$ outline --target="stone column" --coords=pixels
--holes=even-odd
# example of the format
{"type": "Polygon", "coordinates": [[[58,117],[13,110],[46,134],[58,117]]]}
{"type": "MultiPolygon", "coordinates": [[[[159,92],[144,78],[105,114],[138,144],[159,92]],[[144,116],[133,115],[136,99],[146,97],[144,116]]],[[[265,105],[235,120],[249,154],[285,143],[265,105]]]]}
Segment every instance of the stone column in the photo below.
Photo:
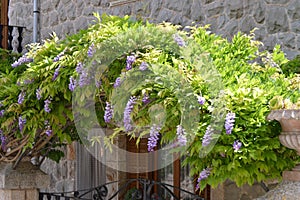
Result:
{"type": "Polygon", "coordinates": [[[0,163],[0,200],[39,200],[39,189],[48,187],[50,180],[49,176],[43,172],[37,167],[33,165],[28,161],[23,161],[25,162],[20,162],[16,169],[13,169],[13,163],[0,163]]]}

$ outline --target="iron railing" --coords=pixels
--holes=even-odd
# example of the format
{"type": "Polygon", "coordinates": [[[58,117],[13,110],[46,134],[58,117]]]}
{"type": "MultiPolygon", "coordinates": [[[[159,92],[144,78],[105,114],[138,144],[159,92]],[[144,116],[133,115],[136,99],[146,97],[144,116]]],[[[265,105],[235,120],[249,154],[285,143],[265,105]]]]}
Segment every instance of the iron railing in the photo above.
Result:
{"type": "Polygon", "coordinates": [[[0,48],[11,50],[15,49],[16,51],[20,53],[23,51],[22,42],[23,38],[22,36],[24,27],[16,26],[4,25],[0,25],[0,48]]]}
{"type": "Polygon", "coordinates": [[[39,200],[69,200],[73,199],[78,200],[115,200],[119,199],[126,200],[203,200],[205,199],[193,193],[183,189],[168,184],[146,179],[130,179],[123,181],[118,181],[106,183],[94,188],[89,189],[70,192],[56,193],[39,192],[39,200]],[[118,184],[118,190],[114,192],[111,186],[114,184],[118,184]]]}

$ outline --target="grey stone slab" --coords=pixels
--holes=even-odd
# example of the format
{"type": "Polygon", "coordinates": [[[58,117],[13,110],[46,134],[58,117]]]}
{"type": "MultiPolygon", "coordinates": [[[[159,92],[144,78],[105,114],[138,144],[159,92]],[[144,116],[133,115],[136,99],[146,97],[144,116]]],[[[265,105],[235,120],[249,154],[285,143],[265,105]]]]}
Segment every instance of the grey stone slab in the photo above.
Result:
{"type": "Polygon", "coordinates": [[[248,16],[247,16],[243,18],[240,23],[240,31],[241,31],[248,34],[255,28],[257,27],[257,26],[254,19],[252,18],[254,17],[248,16]]]}
{"type": "Polygon", "coordinates": [[[266,15],[265,17],[266,11],[266,6],[264,2],[260,1],[256,3],[254,8],[254,12],[253,16],[256,22],[259,23],[263,23],[265,19],[266,15]]]}
{"type": "Polygon", "coordinates": [[[300,198],[300,182],[293,182],[283,181],[283,182],[279,184],[276,188],[268,192],[268,193],[261,197],[256,199],[257,200],[295,200],[299,200],[300,198]]]}
{"type": "Polygon", "coordinates": [[[295,20],[297,21],[293,21],[291,24],[291,28],[292,32],[299,33],[300,33],[300,20],[295,20]]]}
{"type": "Polygon", "coordinates": [[[267,28],[268,33],[272,34],[275,33],[281,32],[285,32],[289,31],[289,26],[287,14],[285,8],[277,6],[275,6],[266,10],[267,14],[266,16],[266,20],[265,24],[267,28]]]}
{"type": "Polygon", "coordinates": [[[204,10],[200,1],[193,1],[193,3],[191,9],[191,20],[194,21],[199,22],[204,21],[205,17],[204,16],[205,12],[204,14],[204,10]]]}
{"type": "Polygon", "coordinates": [[[43,188],[47,188],[50,183],[50,177],[35,166],[34,166],[29,162],[20,162],[16,169],[13,169],[11,163],[0,163],[0,189],[22,189],[43,188]]]}
{"type": "Polygon", "coordinates": [[[212,17],[214,16],[223,14],[224,10],[224,2],[222,1],[218,2],[216,2],[212,3],[205,7],[205,12],[207,17],[212,17]]]}
{"type": "Polygon", "coordinates": [[[266,3],[271,4],[286,4],[291,0],[265,0],[266,3]]]}
{"type": "Polygon", "coordinates": [[[177,11],[181,12],[182,10],[183,4],[187,3],[185,2],[190,0],[188,0],[165,0],[164,5],[164,7],[170,10],[177,11]]]}
{"type": "Polygon", "coordinates": [[[278,34],[278,39],[281,45],[286,47],[288,48],[295,49],[296,47],[296,35],[293,33],[288,33],[284,34],[280,33],[282,34],[278,34]]]}
{"type": "Polygon", "coordinates": [[[244,14],[244,5],[243,1],[239,0],[232,0],[228,1],[228,2],[226,6],[227,14],[229,17],[230,18],[237,19],[241,18],[244,14]]]}
{"type": "Polygon", "coordinates": [[[287,10],[289,17],[293,20],[299,20],[300,18],[300,1],[298,0],[293,0],[289,5],[287,9],[287,10]]]}

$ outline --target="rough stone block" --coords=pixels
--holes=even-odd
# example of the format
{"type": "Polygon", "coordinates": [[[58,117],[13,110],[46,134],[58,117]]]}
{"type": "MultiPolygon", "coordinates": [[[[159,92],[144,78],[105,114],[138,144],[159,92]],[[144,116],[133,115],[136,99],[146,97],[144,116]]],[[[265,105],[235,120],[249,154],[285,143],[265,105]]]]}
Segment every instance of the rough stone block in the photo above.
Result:
{"type": "Polygon", "coordinates": [[[224,3],[222,2],[216,2],[211,4],[210,4],[205,8],[206,12],[208,18],[211,17],[218,15],[221,15],[224,11],[224,3]]]}
{"type": "Polygon", "coordinates": [[[228,14],[229,18],[238,19],[242,17],[244,13],[244,9],[243,8],[244,6],[243,1],[237,0],[230,0],[226,6],[227,10],[228,10],[228,14]]]}
{"type": "Polygon", "coordinates": [[[271,4],[285,4],[289,2],[291,0],[265,0],[266,3],[271,4]]]}
{"type": "Polygon", "coordinates": [[[299,0],[295,0],[293,1],[292,1],[289,5],[287,9],[287,12],[290,18],[294,20],[296,20],[300,19],[300,2],[299,0]]]}
{"type": "Polygon", "coordinates": [[[284,34],[278,34],[278,40],[279,40],[281,45],[286,47],[288,48],[295,49],[296,47],[296,35],[292,33],[286,33],[284,34]]]}
{"type": "MultiPolygon", "coordinates": [[[[26,198],[26,191],[24,190],[11,190],[11,199],[22,200],[29,200],[29,198],[26,198]]],[[[31,200],[35,200],[37,199],[33,199],[31,200]]]]}
{"type": "Polygon", "coordinates": [[[254,12],[253,16],[256,22],[259,23],[263,23],[265,19],[266,6],[265,5],[262,1],[260,1],[256,3],[254,8],[254,12]]]}
{"type": "Polygon", "coordinates": [[[284,171],[283,174],[283,180],[290,181],[296,181],[300,182],[300,171],[284,171]]]}
{"type": "Polygon", "coordinates": [[[23,188],[21,189],[36,188],[45,188],[49,185],[50,181],[50,179],[48,175],[47,175],[29,162],[20,162],[16,169],[12,169],[12,164],[8,163],[0,163],[0,188],[5,189],[18,189],[23,188]]]}
{"type": "Polygon", "coordinates": [[[297,20],[291,23],[291,30],[296,33],[300,33],[300,20],[297,20]]]}
{"type": "Polygon", "coordinates": [[[256,27],[257,27],[257,26],[254,20],[251,16],[247,16],[245,17],[241,20],[240,27],[240,31],[241,31],[248,34],[256,27]]]}
{"type": "Polygon", "coordinates": [[[165,8],[166,8],[170,10],[177,11],[181,11],[182,9],[183,4],[187,3],[185,2],[190,0],[188,0],[165,0],[165,6],[164,4],[165,8]]]}
{"type": "Polygon", "coordinates": [[[285,8],[281,7],[272,7],[266,10],[267,12],[265,25],[266,25],[268,33],[272,34],[275,33],[281,32],[285,32],[289,31],[289,23],[287,23],[288,19],[287,14],[285,8]]]}

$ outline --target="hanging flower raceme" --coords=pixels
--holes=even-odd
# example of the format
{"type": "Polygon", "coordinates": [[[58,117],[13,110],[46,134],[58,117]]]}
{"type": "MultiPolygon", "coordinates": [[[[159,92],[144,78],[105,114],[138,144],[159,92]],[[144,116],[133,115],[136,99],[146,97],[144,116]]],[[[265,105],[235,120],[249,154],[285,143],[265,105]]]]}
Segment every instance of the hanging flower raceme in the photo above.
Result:
{"type": "Polygon", "coordinates": [[[140,66],[139,67],[140,70],[143,71],[147,70],[148,68],[148,64],[146,62],[142,62],[140,66]]]}
{"type": "Polygon", "coordinates": [[[173,37],[174,41],[179,45],[177,46],[184,47],[186,46],[186,43],[185,42],[181,36],[178,35],[180,34],[174,34],[173,37]]]}
{"type": "Polygon", "coordinates": [[[234,151],[238,151],[242,146],[242,144],[239,140],[235,140],[237,141],[234,141],[233,146],[234,151]]]}
{"type": "Polygon", "coordinates": [[[198,102],[200,105],[204,105],[205,101],[206,101],[204,97],[200,96],[198,98],[198,102]]]}
{"type": "Polygon", "coordinates": [[[75,78],[71,76],[70,78],[70,82],[68,86],[70,91],[72,91],[72,93],[75,89],[77,85],[77,81],[74,79],[75,78]]]}
{"type": "Polygon", "coordinates": [[[45,123],[45,129],[46,129],[45,133],[48,137],[51,136],[53,131],[52,130],[48,120],[45,120],[44,125],[45,123]]]}
{"type": "Polygon", "coordinates": [[[24,100],[26,93],[23,91],[19,94],[18,99],[18,104],[22,104],[24,100]]]}
{"type": "Polygon", "coordinates": [[[106,102],[106,104],[104,116],[104,121],[107,123],[109,123],[111,120],[113,116],[113,106],[108,102],[106,102]]]}
{"type": "Polygon", "coordinates": [[[225,124],[226,134],[231,134],[232,131],[234,126],[235,118],[235,113],[229,113],[226,115],[225,124]]]}
{"type": "Polygon", "coordinates": [[[79,62],[76,67],[76,72],[79,74],[81,74],[83,69],[83,64],[80,62],[79,62]]]}
{"type": "Polygon", "coordinates": [[[61,66],[59,65],[55,70],[54,74],[52,78],[52,81],[55,81],[57,78],[58,77],[61,66]]]}
{"type": "Polygon", "coordinates": [[[202,171],[201,171],[197,180],[196,190],[197,190],[201,187],[199,185],[202,180],[207,179],[211,172],[211,168],[207,168],[205,169],[202,171]]]}
{"type": "Polygon", "coordinates": [[[127,103],[126,107],[124,111],[124,116],[123,121],[125,129],[127,132],[132,130],[131,118],[130,116],[135,104],[136,104],[137,98],[135,96],[131,96],[128,102],[127,103]]]}
{"type": "Polygon", "coordinates": [[[89,84],[90,82],[90,80],[88,76],[87,69],[83,69],[81,73],[79,79],[79,83],[77,84],[81,87],[85,87],[84,86],[89,84]]]}
{"type": "Polygon", "coordinates": [[[130,55],[132,56],[127,56],[126,63],[126,69],[127,71],[131,69],[132,69],[132,64],[134,63],[135,59],[136,59],[134,55],[130,55]]]}
{"type": "Polygon", "coordinates": [[[25,63],[29,63],[34,61],[33,60],[32,58],[28,58],[26,54],[25,54],[21,57],[11,65],[13,68],[17,67],[25,63]]]}
{"type": "Polygon", "coordinates": [[[19,116],[18,123],[20,132],[22,132],[26,123],[26,118],[22,118],[22,116],[19,116]]]}
{"type": "Polygon", "coordinates": [[[154,151],[154,149],[157,145],[159,138],[159,132],[161,129],[161,127],[154,124],[150,129],[150,137],[148,139],[148,151],[150,152],[154,151]]]}
{"type": "Polygon", "coordinates": [[[37,89],[36,90],[36,97],[39,101],[40,100],[42,96],[41,95],[41,89],[39,88],[37,89]]]}
{"type": "Polygon", "coordinates": [[[212,139],[213,131],[212,127],[209,125],[206,130],[205,135],[203,137],[202,142],[202,146],[208,146],[210,143],[212,139]]]}
{"type": "Polygon", "coordinates": [[[1,147],[3,151],[6,151],[7,138],[6,137],[3,133],[3,132],[0,128],[0,137],[1,147]]]}
{"type": "Polygon", "coordinates": [[[92,43],[89,47],[87,53],[88,57],[92,57],[95,51],[94,47],[94,43],[92,43]]]}
{"type": "Polygon", "coordinates": [[[95,80],[95,84],[97,88],[100,88],[101,84],[102,86],[102,81],[101,80],[97,80],[96,82],[95,80]]]}
{"type": "Polygon", "coordinates": [[[5,112],[5,110],[1,110],[0,113],[0,117],[3,117],[5,112]]]}
{"type": "Polygon", "coordinates": [[[115,80],[114,87],[115,88],[116,88],[120,86],[122,82],[121,79],[121,77],[119,77],[115,80]]]}
{"type": "Polygon", "coordinates": [[[142,97],[142,102],[145,104],[147,104],[151,102],[150,98],[148,94],[144,94],[143,99],[142,97]]]}
{"type": "Polygon", "coordinates": [[[177,134],[176,132],[177,136],[177,139],[179,146],[185,146],[187,142],[186,135],[186,133],[184,129],[181,125],[178,125],[177,128],[177,134]]]}
{"type": "Polygon", "coordinates": [[[50,113],[51,112],[50,103],[51,105],[51,100],[52,100],[50,96],[49,98],[48,98],[44,101],[45,105],[44,103],[44,108],[45,112],[50,113]]]}
{"type": "Polygon", "coordinates": [[[53,62],[58,62],[63,55],[64,55],[64,51],[60,53],[53,59],[53,62]]]}

